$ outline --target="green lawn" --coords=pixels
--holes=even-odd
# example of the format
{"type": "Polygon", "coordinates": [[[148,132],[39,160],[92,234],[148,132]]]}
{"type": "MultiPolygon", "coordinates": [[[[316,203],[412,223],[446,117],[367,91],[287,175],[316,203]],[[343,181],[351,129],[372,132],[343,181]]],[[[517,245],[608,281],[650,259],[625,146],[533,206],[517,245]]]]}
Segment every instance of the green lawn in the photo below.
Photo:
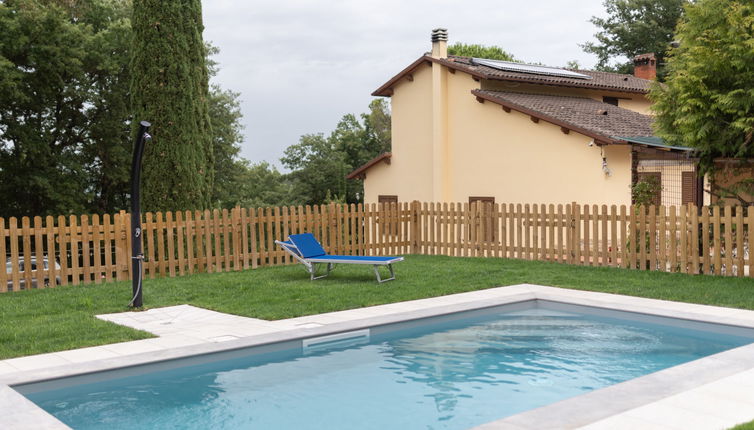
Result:
{"type": "MultiPolygon", "coordinates": [[[[369,266],[338,266],[330,277],[311,282],[301,266],[271,267],[248,271],[144,280],[144,303],[149,308],[186,304],[239,315],[265,319],[278,319],[442,295],[521,283],[529,283],[723,306],[754,309],[754,279],[745,279],[660,273],[620,269],[578,267],[551,263],[511,260],[408,255],[405,262],[396,265],[398,280],[378,285],[369,266]]],[[[130,281],[92,286],[78,286],[0,294],[0,359],[145,338],[152,335],[98,320],[93,315],[125,311],[131,295],[130,281]]]]}

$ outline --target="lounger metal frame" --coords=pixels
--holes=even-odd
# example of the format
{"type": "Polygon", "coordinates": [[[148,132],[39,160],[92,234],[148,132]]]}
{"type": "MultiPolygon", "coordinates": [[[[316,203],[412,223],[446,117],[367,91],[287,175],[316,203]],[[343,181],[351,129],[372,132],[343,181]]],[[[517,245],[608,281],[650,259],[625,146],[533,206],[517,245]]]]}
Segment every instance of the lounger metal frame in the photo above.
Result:
{"type": "MultiPolygon", "coordinates": [[[[310,280],[320,279],[328,276],[337,263],[329,260],[326,256],[308,258],[303,258],[294,244],[290,242],[286,242],[275,240],[275,243],[282,247],[290,255],[305,266],[305,270],[310,274],[310,280]],[[326,270],[325,274],[317,276],[317,264],[326,264],[326,270]]],[[[345,264],[351,264],[372,265],[378,282],[379,283],[387,282],[395,279],[395,274],[391,263],[396,262],[403,261],[403,257],[396,257],[386,262],[362,261],[357,259],[351,260],[340,260],[338,263],[345,264]],[[378,268],[380,266],[387,266],[390,273],[390,277],[385,279],[381,278],[378,268]]]]}

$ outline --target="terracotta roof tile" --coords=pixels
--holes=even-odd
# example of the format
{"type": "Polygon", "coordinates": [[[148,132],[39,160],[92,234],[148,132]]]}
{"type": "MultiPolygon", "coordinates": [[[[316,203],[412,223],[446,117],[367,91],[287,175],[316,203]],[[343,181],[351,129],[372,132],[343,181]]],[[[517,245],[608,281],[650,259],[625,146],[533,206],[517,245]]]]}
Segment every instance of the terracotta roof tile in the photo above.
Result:
{"type": "Polygon", "coordinates": [[[484,90],[473,90],[472,93],[478,97],[539,118],[593,137],[610,141],[623,140],[618,136],[653,136],[651,125],[653,120],[651,116],[642,114],[589,98],[508,92],[484,90]]]}

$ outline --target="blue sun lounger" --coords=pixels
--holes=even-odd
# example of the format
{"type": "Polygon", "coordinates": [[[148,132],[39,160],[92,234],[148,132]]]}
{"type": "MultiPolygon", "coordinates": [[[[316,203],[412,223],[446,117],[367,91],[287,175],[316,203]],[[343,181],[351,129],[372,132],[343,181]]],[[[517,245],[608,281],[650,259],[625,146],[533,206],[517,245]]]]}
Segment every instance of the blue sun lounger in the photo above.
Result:
{"type": "Polygon", "coordinates": [[[289,241],[274,241],[297,260],[305,266],[310,275],[311,280],[319,279],[328,276],[335,264],[363,264],[372,265],[378,282],[385,282],[396,279],[392,266],[393,263],[403,261],[403,257],[381,256],[356,256],[328,255],[314,236],[310,233],[289,235],[289,241]],[[381,279],[378,268],[380,266],[386,266],[390,272],[390,278],[385,279],[381,279]],[[327,265],[326,273],[319,276],[316,275],[318,263],[327,265]]]}

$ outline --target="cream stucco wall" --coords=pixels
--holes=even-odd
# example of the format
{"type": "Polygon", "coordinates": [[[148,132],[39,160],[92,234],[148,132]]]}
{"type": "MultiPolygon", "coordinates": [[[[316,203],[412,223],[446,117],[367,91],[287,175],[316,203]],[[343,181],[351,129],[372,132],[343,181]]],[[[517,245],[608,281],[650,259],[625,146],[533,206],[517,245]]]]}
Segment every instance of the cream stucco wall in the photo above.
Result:
{"type": "Polygon", "coordinates": [[[432,138],[432,68],[422,64],[412,74],[413,82],[405,78],[395,86],[391,102],[392,152],[391,164],[380,163],[370,168],[366,173],[364,184],[364,201],[368,203],[378,202],[378,195],[397,195],[400,201],[433,201],[432,138]]]}
{"type": "MultiPolygon", "coordinates": [[[[466,73],[439,73],[436,63],[431,67],[422,65],[412,73],[412,81],[404,79],[393,88],[392,104],[392,157],[390,165],[380,163],[367,170],[365,184],[365,203],[378,202],[378,195],[397,195],[400,201],[467,201],[470,196],[494,197],[496,202],[517,203],[568,203],[572,201],[594,204],[630,204],[630,146],[588,147],[591,138],[572,131],[566,136],[559,127],[544,121],[534,124],[528,116],[514,111],[507,113],[498,105],[491,102],[479,103],[470,92],[481,85],[466,73]],[[603,153],[613,174],[607,177],[602,170],[603,153]],[[433,107],[433,99],[445,105],[433,107]]],[[[601,98],[606,92],[575,91],[565,88],[563,94],[601,98]]]]}
{"type": "Polygon", "coordinates": [[[642,96],[634,96],[633,98],[623,99],[618,99],[618,106],[623,108],[637,112],[646,115],[651,115],[653,114],[650,108],[651,103],[646,97],[642,96]]]}
{"type": "Polygon", "coordinates": [[[606,146],[603,151],[613,175],[607,176],[603,173],[601,149],[596,146],[588,147],[591,138],[572,131],[567,135],[561,132],[560,127],[543,121],[532,122],[529,116],[513,111],[507,113],[498,105],[488,101],[480,103],[473,97],[468,96],[473,80],[456,73],[457,78],[449,82],[449,98],[454,102],[449,106],[450,139],[453,143],[452,201],[467,201],[470,196],[495,197],[495,202],[530,203],[569,203],[573,201],[597,204],[630,204],[630,146],[606,146]]]}

